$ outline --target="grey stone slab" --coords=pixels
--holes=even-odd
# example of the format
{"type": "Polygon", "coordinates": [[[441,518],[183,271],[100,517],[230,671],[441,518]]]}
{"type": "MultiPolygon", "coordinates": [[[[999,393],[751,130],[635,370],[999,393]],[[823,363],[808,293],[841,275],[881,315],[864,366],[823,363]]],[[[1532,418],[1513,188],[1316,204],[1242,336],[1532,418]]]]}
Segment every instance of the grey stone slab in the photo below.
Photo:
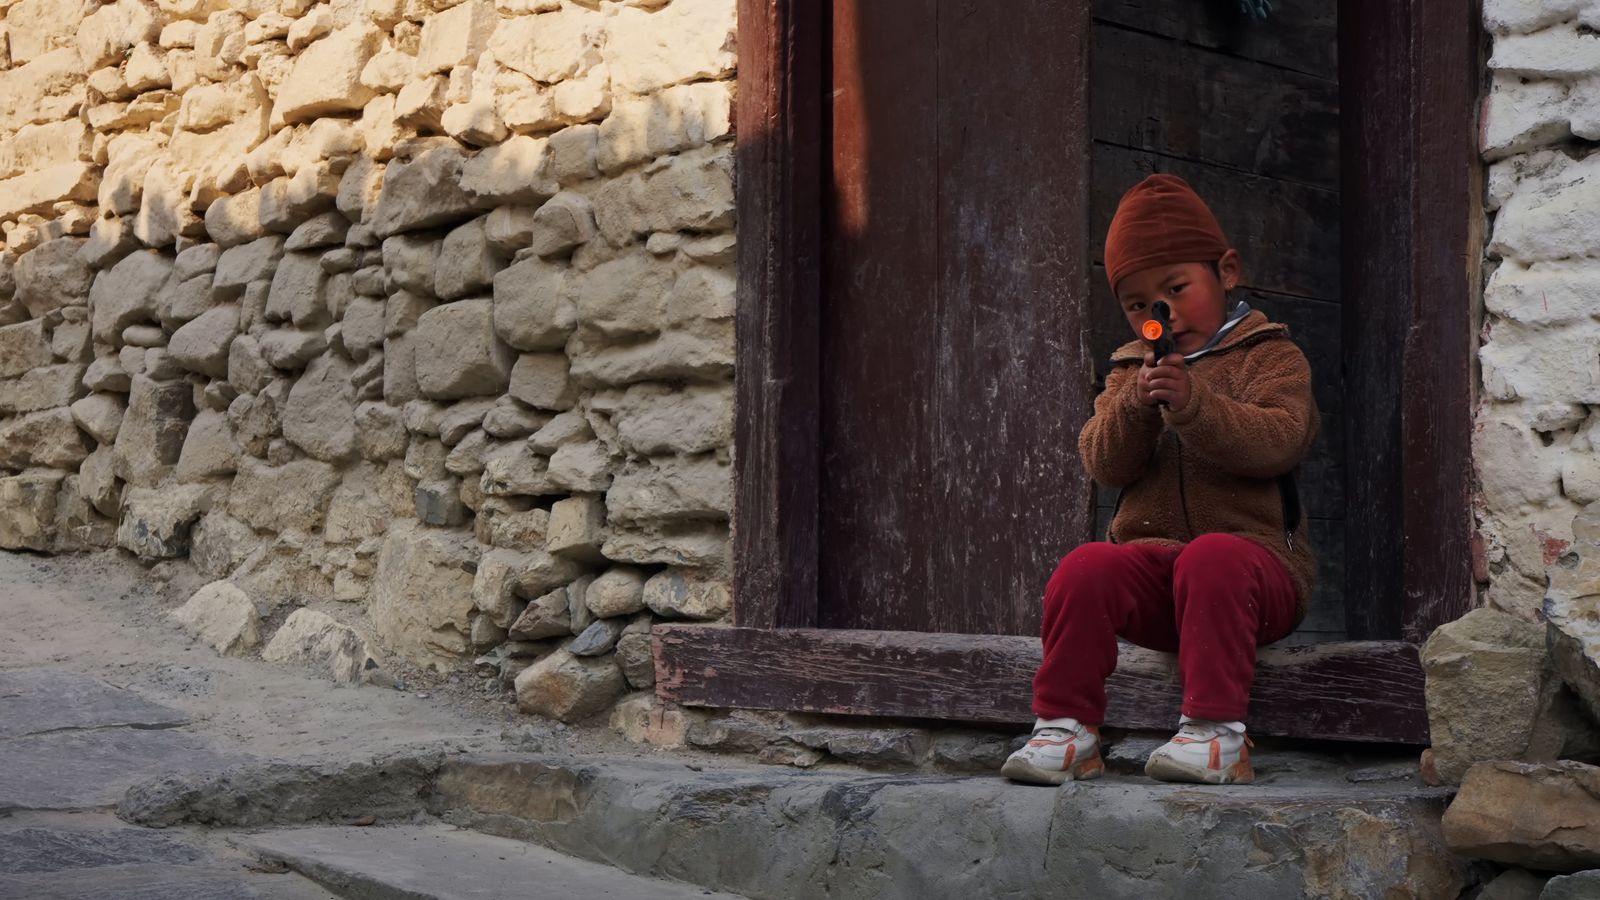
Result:
{"type": "Polygon", "coordinates": [[[179,730],[102,729],[58,731],[0,741],[0,811],[9,808],[51,810],[103,808],[115,805],[130,786],[170,772],[210,770],[241,761],[241,756],[228,757],[215,753],[199,738],[179,730]]]}
{"type": "Polygon", "coordinates": [[[1540,900],[1593,900],[1600,897],[1600,870],[1591,870],[1570,875],[1554,877],[1547,882],[1540,896],[1540,900]]]}
{"type": "Polygon", "coordinates": [[[512,896],[534,900],[565,900],[576,897],[609,898],[613,900],[687,900],[691,898],[734,898],[728,894],[711,894],[697,887],[627,874],[615,868],[570,857],[531,844],[440,826],[404,826],[383,828],[317,828],[276,831],[244,840],[241,844],[266,859],[280,860],[341,895],[412,900],[497,900],[512,896]]]}
{"type": "Polygon", "coordinates": [[[1277,782],[1224,788],[1161,784],[1141,777],[1108,777],[1057,789],[1009,784],[997,777],[950,778],[723,768],[699,771],[663,761],[576,760],[505,754],[448,759],[435,782],[432,811],[451,823],[528,841],[644,875],[669,878],[773,900],[871,900],[988,897],[1094,900],[1180,896],[1193,900],[1319,896],[1388,896],[1455,897],[1469,884],[1465,861],[1449,853],[1438,822],[1450,793],[1399,782],[1349,783],[1340,774],[1287,772],[1277,782]]]}
{"type": "Polygon", "coordinates": [[[87,675],[51,670],[25,670],[21,671],[0,671],[0,740],[61,730],[125,726],[140,728],[164,728],[186,724],[190,719],[182,711],[150,701],[133,692],[115,687],[87,675]]]}
{"type": "Polygon", "coordinates": [[[86,830],[38,827],[26,827],[0,832],[0,875],[16,875],[145,863],[169,866],[185,866],[201,862],[205,857],[204,852],[160,832],[130,828],[86,830]]]}
{"type": "Polygon", "coordinates": [[[334,895],[293,874],[256,874],[228,869],[187,869],[155,864],[0,877],[0,898],[23,900],[339,900],[334,895]]]}

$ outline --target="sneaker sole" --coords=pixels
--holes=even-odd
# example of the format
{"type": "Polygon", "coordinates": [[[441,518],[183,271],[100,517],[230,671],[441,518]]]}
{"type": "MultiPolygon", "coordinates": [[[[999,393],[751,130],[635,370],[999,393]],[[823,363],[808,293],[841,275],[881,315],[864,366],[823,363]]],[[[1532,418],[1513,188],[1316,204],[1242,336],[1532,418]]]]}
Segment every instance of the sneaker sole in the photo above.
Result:
{"type": "Polygon", "coordinates": [[[1241,761],[1225,769],[1211,769],[1207,767],[1189,765],[1166,756],[1152,756],[1147,762],[1145,769],[1146,776],[1165,782],[1206,784],[1213,785],[1249,784],[1254,782],[1254,772],[1248,761],[1241,761]]]}
{"type": "Polygon", "coordinates": [[[1045,770],[1020,759],[1009,759],[1002,765],[1001,774],[1006,778],[1023,783],[1059,786],[1069,781],[1091,780],[1100,777],[1104,771],[1103,760],[1097,754],[1090,758],[1076,763],[1067,770],[1045,770]]]}

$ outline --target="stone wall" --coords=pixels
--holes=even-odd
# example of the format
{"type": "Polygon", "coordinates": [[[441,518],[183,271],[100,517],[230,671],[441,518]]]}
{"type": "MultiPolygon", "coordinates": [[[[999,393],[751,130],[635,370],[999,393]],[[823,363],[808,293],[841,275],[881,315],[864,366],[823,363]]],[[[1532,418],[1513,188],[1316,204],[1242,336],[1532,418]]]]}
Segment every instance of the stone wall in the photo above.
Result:
{"type": "Polygon", "coordinates": [[[63,551],[119,546],[147,560],[187,557],[210,578],[231,580],[264,608],[320,603],[412,663],[449,668],[475,658],[515,685],[526,710],[579,719],[652,682],[647,631],[655,616],[715,620],[728,612],[728,521],[732,490],[733,198],[730,110],[734,61],[734,0],[0,0],[0,547],[63,551]]]}
{"type": "Polygon", "coordinates": [[[1593,586],[1600,581],[1600,394],[1600,157],[1595,151],[1600,124],[1600,3],[1571,0],[1490,0],[1484,4],[1485,26],[1493,41],[1481,147],[1489,166],[1486,207],[1491,220],[1486,255],[1480,397],[1474,448],[1479,487],[1477,513],[1488,585],[1486,606],[1438,629],[1422,649],[1433,747],[1423,760],[1427,776],[1454,784],[1495,760],[1600,762],[1600,599],[1593,586]]]}
{"type": "Polygon", "coordinates": [[[1573,519],[1583,505],[1600,499],[1600,352],[1600,161],[1592,142],[1600,138],[1600,4],[1565,0],[1491,0],[1485,4],[1485,24],[1493,39],[1490,88],[1484,111],[1483,150],[1489,169],[1486,207],[1492,217],[1481,352],[1482,388],[1474,451],[1481,488],[1480,525],[1487,549],[1490,604],[1531,619],[1544,597],[1547,569],[1561,562],[1573,539],[1573,519]]]}
{"type": "Polygon", "coordinates": [[[1584,0],[1491,0],[1484,5],[1485,27],[1492,37],[1491,84],[1484,110],[1483,151],[1490,164],[1486,207],[1494,219],[1486,253],[1489,269],[1481,350],[1482,394],[1474,447],[1480,486],[1479,521],[1486,551],[1489,604],[1526,620],[1546,622],[1554,664],[1591,713],[1600,718],[1600,604],[1591,587],[1600,567],[1600,379],[1600,155],[1595,152],[1600,136],[1600,4],[1584,0]]]}

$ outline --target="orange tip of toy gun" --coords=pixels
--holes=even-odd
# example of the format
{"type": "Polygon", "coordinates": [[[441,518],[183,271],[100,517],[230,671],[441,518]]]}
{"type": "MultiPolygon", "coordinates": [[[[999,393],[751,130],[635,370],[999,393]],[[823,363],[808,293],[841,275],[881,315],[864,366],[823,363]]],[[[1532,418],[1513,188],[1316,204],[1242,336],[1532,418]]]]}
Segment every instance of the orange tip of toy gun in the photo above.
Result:
{"type": "Polygon", "coordinates": [[[1149,341],[1157,341],[1164,335],[1164,329],[1161,323],[1152,319],[1145,322],[1142,326],[1142,333],[1144,338],[1149,341]]]}

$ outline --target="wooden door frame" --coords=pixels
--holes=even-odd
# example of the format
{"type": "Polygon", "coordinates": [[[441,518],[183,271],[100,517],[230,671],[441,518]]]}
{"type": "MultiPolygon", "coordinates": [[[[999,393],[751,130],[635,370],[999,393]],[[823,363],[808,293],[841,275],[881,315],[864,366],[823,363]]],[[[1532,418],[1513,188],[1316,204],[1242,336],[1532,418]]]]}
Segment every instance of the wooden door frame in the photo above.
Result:
{"type": "MultiPolygon", "coordinates": [[[[1473,606],[1471,430],[1481,217],[1476,117],[1482,70],[1478,4],[1435,0],[1340,0],[1343,294],[1349,311],[1343,351],[1348,398],[1368,411],[1348,436],[1347,496],[1367,527],[1351,530],[1347,595],[1369,598],[1349,616],[1353,642],[1262,651],[1252,702],[1253,731],[1301,737],[1427,743],[1427,725],[1416,642],[1473,606]]],[[[821,89],[827,37],[817,5],[803,0],[739,0],[739,84],[735,126],[739,224],[738,261],[734,627],[663,625],[654,630],[658,697],[689,705],[1018,723],[1028,721],[1029,681],[1040,656],[1035,637],[817,630],[821,276],[825,114],[821,89]]],[[[1165,728],[1175,719],[1180,692],[1169,658],[1127,652],[1108,686],[1110,725],[1165,728]]],[[[1089,171],[1088,130],[1082,145],[1057,151],[1089,171]]]]}

